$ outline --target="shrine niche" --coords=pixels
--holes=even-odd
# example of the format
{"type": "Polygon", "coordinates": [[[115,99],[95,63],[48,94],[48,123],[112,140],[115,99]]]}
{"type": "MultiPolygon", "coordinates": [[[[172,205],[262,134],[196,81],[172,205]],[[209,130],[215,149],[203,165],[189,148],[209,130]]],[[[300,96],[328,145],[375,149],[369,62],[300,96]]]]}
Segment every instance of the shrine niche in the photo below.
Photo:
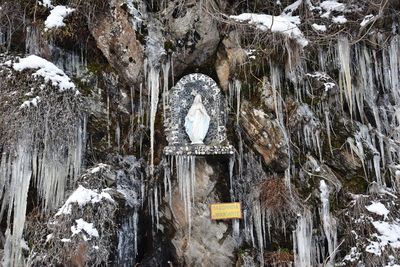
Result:
{"type": "Polygon", "coordinates": [[[168,93],[168,102],[164,124],[168,145],[164,150],[165,155],[185,155],[230,154],[234,153],[233,147],[229,144],[226,134],[226,128],[227,114],[226,103],[221,91],[213,79],[203,74],[197,73],[187,75],[180,79],[174,87],[168,93]]]}

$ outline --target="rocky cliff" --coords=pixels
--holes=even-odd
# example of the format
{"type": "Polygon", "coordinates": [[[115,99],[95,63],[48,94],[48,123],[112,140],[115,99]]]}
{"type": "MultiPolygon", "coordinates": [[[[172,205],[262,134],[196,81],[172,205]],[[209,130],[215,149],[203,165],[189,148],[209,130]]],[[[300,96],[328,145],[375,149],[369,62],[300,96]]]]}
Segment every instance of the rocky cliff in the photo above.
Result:
{"type": "Polygon", "coordinates": [[[3,266],[362,266],[400,266],[400,6],[397,0],[373,1],[329,0],[234,1],[228,0],[38,0],[0,0],[0,233],[0,244],[3,266]],[[171,88],[183,77],[191,73],[201,73],[211,77],[222,91],[227,140],[233,147],[234,155],[182,156],[165,156],[164,149],[169,143],[164,126],[170,111],[171,88]],[[242,219],[210,220],[210,204],[223,202],[241,202],[242,219]]]}

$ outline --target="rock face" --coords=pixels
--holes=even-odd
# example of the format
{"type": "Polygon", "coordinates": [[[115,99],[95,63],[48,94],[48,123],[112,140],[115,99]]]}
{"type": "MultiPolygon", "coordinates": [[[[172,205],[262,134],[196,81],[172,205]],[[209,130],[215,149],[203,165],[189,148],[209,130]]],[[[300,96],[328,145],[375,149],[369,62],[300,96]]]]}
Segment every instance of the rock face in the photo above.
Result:
{"type": "Polygon", "coordinates": [[[136,32],[132,23],[132,16],[124,7],[124,1],[117,0],[119,1],[111,1],[114,3],[108,11],[98,16],[89,29],[96,42],[98,47],[111,65],[120,73],[123,73],[123,76],[129,84],[130,83],[137,84],[142,78],[143,72],[144,50],[138,39],[138,33],[136,32]]]}
{"type": "Polygon", "coordinates": [[[177,188],[174,189],[171,207],[165,212],[172,221],[175,234],[171,241],[176,251],[177,261],[186,266],[210,266],[214,265],[223,266],[232,266],[234,258],[233,252],[238,244],[229,233],[229,227],[228,223],[220,221],[212,221],[210,213],[210,204],[219,202],[216,187],[217,179],[221,179],[206,162],[204,159],[196,159],[196,179],[193,205],[191,211],[192,220],[190,233],[188,222],[186,218],[184,204],[181,200],[181,196],[177,188]]]}
{"type": "Polygon", "coordinates": [[[49,0],[35,1],[0,1],[0,52],[0,89],[0,250],[2,266],[169,266],[251,266],[286,267],[335,266],[400,266],[400,202],[400,32],[399,1],[333,1],[131,0],[49,0]],[[201,96],[204,108],[210,118],[209,127],[202,144],[192,145],[185,130],[185,118],[197,94],[201,96]],[[208,205],[219,202],[241,202],[243,220],[212,221],[208,205]],[[56,21],[57,27],[49,28],[56,21]]]}
{"type": "Polygon", "coordinates": [[[167,42],[172,45],[175,51],[172,56],[175,66],[175,70],[177,74],[181,73],[188,68],[192,69],[201,66],[213,57],[220,41],[220,37],[217,25],[217,21],[213,19],[211,14],[206,11],[213,6],[210,2],[187,1],[178,5],[174,2],[169,2],[168,7],[165,9],[167,33],[165,37],[167,42]]]}
{"type": "Polygon", "coordinates": [[[243,102],[241,108],[241,118],[240,122],[253,148],[263,157],[265,164],[269,166],[273,171],[280,172],[284,171],[288,167],[289,159],[287,141],[284,133],[276,120],[269,118],[269,116],[260,109],[252,108],[249,102],[243,102]]]}

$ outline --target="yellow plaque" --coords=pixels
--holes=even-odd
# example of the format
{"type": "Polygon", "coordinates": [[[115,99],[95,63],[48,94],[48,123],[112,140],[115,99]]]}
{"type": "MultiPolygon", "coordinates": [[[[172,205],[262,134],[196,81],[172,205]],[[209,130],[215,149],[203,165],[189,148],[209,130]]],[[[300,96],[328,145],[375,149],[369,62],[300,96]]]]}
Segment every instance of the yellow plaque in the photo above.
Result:
{"type": "Polygon", "coordinates": [[[232,203],[225,203],[211,204],[211,219],[213,220],[234,219],[240,219],[242,218],[241,209],[241,203],[239,202],[234,202],[232,203]]]}

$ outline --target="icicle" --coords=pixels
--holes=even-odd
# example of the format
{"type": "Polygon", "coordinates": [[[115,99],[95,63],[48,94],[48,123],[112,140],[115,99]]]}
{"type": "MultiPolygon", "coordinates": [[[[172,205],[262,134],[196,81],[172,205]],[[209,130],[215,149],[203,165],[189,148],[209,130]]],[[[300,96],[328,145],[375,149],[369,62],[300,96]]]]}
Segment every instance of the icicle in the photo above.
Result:
{"type": "Polygon", "coordinates": [[[392,94],[396,100],[396,103],[399,104],[400,102],[400,87],[399,78],[400,72],[399,74],[400,66],[399,58],[400,50],[400,36],[396,34],[392,39],[390,43],[389,50],[390,72],[390,76],[391,90],[392,94]]]}
{"type": "MultiPolygon", "coordinates": [[[[350,59],[351,61],[350,52],[350,45],[347,38],[342,37],[338,39],[338,47],[339,63],[341,68],[340,73],[339,80],[340,78],[339,86],[340,84],[341,94],[343,91],[348,105],[349,105],[350,114],[352,118],[353,108],[353,93],[350,68],[350,59]]],[[[343,101],[342,104],[343,107],[343,101]]]]}
{"type": "Polygon", "coordinates": [[[233,99],[236,98],[236,104],[235,102],[236,108],[236,122],[238,126],[239,124],[240,111],[241,99],[241,83],[239,80],[235,79],[233,81],[229,83],[229,88],[228,86],[229,92],[229,105],[233,110],[234,104],[234,103],[233,99]]]}
{"type": "Polygon", "coordinates": [[[329,148],[332,156],[333,154],[331,140],[331,125],[329,115],[329,111],[327,110],[324,111],[325,117],[325,121],[326,129],[328,140],[329,148]]]}
{"type": "Polygon", "coordinates": [[[234,219],[233,221],[232,219],[232,227],[233,231],[232,229],[233,234],[232,234],[234,239],[235,239],[237,243],[239,243],[240,233],[240,223],[238,219],[234,219]]]}
{"type": "Polygon", "coordinates": [[[263,258],[264,250],[264,239],[263,226],[262,219],[260,202],[256,200],[253,204],[253,219],[255,224],[255,228],[257,236],[258,245],[259,251],[259,255],[261,266],[264,266],[264,256],[263,258]]]}
{"type": "Polygon", "coordinates": [[[107,96],[107,129],[108,139],[107,137],[108,143],[107,141],[108,145],[108,148],[111,148],[111,122],[110,115],[111,117],[110,110],[110,97],[108,93],[107,96]]]}
{"type": "Polygon", "coordinates": [[[74,138],[63,148],[69,153],[65,155],[64,150],[60,148],[58,143],[54,143],[49,134],[50,129],[46,122],[45,126],[44,147],[42,151],[38,153],[39,148],[35,148],[33,151],[34,162],[32,166],[33,173],[33,177],[37,185],[37,188],[39,195],[43,202],[43,207],[46,211],[58,206],[63,201],[65,189],[67,185],[68,177],[73,184],[79,176],[82,166],[82,162],[84,151],[86,136],[86,120],[84,117],[83,120],[76,123],[73,135],[74,138]]]}
{"type": "Polygon", "coordinates": [[[186,219],[188,223],[188,234],[190,238],[191,232],[191,220],[192,216],[191,212],[192,200],[194,200],[194,190],[196,181],[195,180],[195,156],[188,156],[180,155],[175,157],[176,161],[176,165],[178,185],[179,192],[182,200],[183,200],[186,219]]]}
{"type": "Polygon", "coordinates": [[[234,201],[234,197],[233,182],[233,170],[235,161],[235,157],[233,156],[231,156],[229,160],[229,169],[230,185],[230,194],[232,203],[234,201]]]}
{"type": "Polygon", "coordinates": [[[312,219],[310,210],[305,210],[303,214],[299,217],[296,229],[293,233],[293,243],[294,259],[294,263],[296,267],[308,267],[313,265],[311,261],[312,249],[312,219]]]}
{"type": "Polygon", "coordinates": [[[115,131],[115,139],[117,146],[117,150],[119,153],[120,149],[120,128],[119,121],[117,121],[115,131]]]}
{"type": "Polygon", "coordinates": [[[159,229],[159,211],[158,213],[159,208],[158,193],[158,188],[156,185],[154,188],[154,212],[156,220],[156,229],[159,229]]]}
{"type": "Polygon", "coordinates": [[[164,118],[165,120],[166,112],[166,108],[168,101],[168,83],[170,68],[170,63],[167,59],[166,63],[162,64],[163,78],[163,110],[164,118]]]}
{"type": "MultiPolygon", "coordinates": [[[[4,256],[9,258],[3,258],[3,266],[23,266],[24,262],[21,249],[21,241],[23,234],[25,219],[28,193],[30,181],[32,174],[32,152],[28,150],[31,148],[29,139],[25,138],[19,141],[15,157],[12,163],[12,169],[8,172],[10,180],[9,188],[4,188],[7,194],[4,198],[8,199],[8,210],[7,223],[8,227],[12,224],[12,232],[10,235],[10,229],[7,229],[8,235],[6,234],[7,238],[5,247],[4,256]],[[11,223],[11,214],[13,218],[11,223]]],[[[0,177],[2,179],[6,179],[9,177],[0,177]]]]}
{"type": "Polygon", "coordinates": [[[324,180],[320,180],[320,197],[322,205],[320,213],[321,213],[322,222],[325,235],[328,245],[328,257],[327,261],[326,266],[334,266],[335,261],[335,257],[337,245],[337,228],[336,219],[332,216],[330,212],[329,197],[329,189],[324,180]]]}
{"type": "Polygon", "coordinates": [[[271,62],[270,61],[271,77],[271,83],[273,94],[273,98],[275,109],[275,111],[276,117],[281,124],[284,125],[283,120],[282,103],[281,94],[280,96],[281,80],[281,73],[278,67],[271,62]]]}
{"type": "Polygon", "coordinates": [[[159,74],[160,70],[157,68],[152,67],[154,66],[150,66],[150,68],[147,79],[148,83],[148,88],[150,95],[150,175],[153,175],[154,169],[154,144],[155,124],[155,120],[157,111],[157,107],[159,99],[159,74]]]}

